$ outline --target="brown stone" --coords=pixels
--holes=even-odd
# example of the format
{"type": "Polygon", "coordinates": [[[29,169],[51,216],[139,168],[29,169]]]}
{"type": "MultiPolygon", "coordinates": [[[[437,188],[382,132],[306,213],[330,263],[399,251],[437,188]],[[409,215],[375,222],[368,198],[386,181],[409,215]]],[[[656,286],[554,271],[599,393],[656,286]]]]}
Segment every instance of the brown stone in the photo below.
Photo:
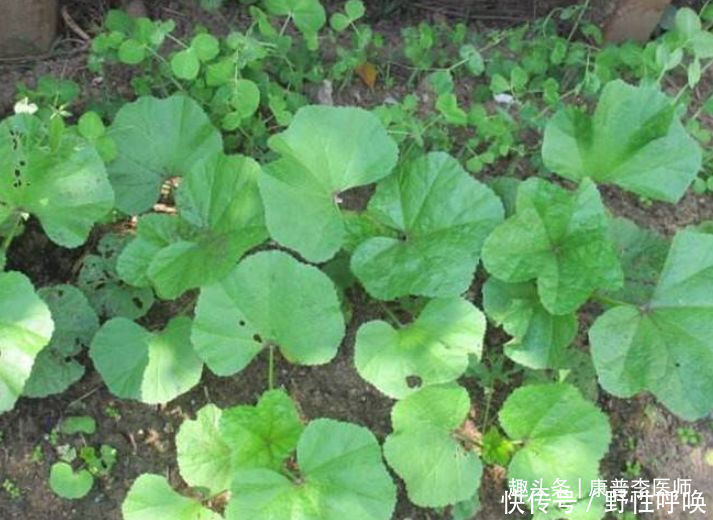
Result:
{"type": "Polygon", "coordinates": [[[604,35],[606,41],[612,43],[619,43],[629,40],[644,42],[648,41],[652,33],[661,19],[664,11],[672,0],[620,0],[614,11],[605,24],[604,35]]]}
{"type": "Polygon", "coordinates": [[[49,51],[56,37],[57,29],[58,0],[1,0],[0,15],[0,57],[28,57],[45,53],[49,51]]]}

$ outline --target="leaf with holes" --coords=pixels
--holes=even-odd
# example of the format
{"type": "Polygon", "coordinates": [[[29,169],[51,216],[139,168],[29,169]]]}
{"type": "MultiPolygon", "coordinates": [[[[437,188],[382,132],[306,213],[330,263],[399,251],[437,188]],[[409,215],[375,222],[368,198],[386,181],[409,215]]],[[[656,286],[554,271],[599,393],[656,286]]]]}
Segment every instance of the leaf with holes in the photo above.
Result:
{"type": "Polygon", "coordinates": [[[229,272],[244,253],[267,238],[263,217],[263,211],[257,187],[257,179],[261,167],[253,160],[243,156],[216,156],[195,166],[183,180],[176,196],[179,213],[178,217],[165,214],[149,214],[140,218],[136,237],[123,251],[117,262],[117,270],[124,281],[138,287],[153,286],[159,296],[165,299],[175,299],[186,291],[220,280],[229,272]]]}
{"type": "Polygon", "coordinates": [[[161,518],[176,520],[222,520],[222,516],[202,506],[200,502],[181,495],[173,490],[164,476],[150,474],[143,474],[134,481],[122,505],[121,509],[124,520],[155,520],[161,518]]]}
{"type": "Polygon", "coordinates": [[[531,369],[547,369],[562,368],[567,356],[567,348],[575,338],[578,328],[578,322],[575,314],[552,315],[540,303],[536,286],[530,282],[511,284],[490,277],[483,288],[483,303],[486,315],[513,337],[505,346],[505,354],[514,361],[531,369]]]}
{"type": "Polygon", "coordinates": [[[655,85],[635,87],[618,79],[607,84],[602,91],[597,108],[592,117],[576,109],[562,109],[547,123],[542,150],[543,159],[547,168],[568,179],[578,182],[587,177],[599,183],[610,183],[643,196],[669,202],[678,202],[701,168],[702,154],[699,145],[687,133],[675,112],[675,103],[655,85]]]}
{"type": "Polygon", "coordinates": [[[0,413],[11,410],[20,395],[27,380],[30,376],[33,364],[37,355],[50,342],[54,329],[54,325],[50,311],[46,304],[36,293],[29,279],[19,272],[0,272],[0,413]]]}
{"type": "Polygon", "coordinates": [[[339,205],[341,192],[375,182],[388,175],[396,164],[398,153],[397,145],[389,136],[376,115],[359,108],[349,107],[310,106],[299,109],[287,130],[270,138],[269,146],[282,157],[265,166],[265,174],[260,177],[260,190],[265,206],[267,227],[273,239],[297,251],[306,259],[313,262],[322,262],[330,259],[343,246],[345,231],[339,205]]]}
{"type": "Polygon", "coordinates": [[[354,361],[359,375],[390,397],[400,399],[426,386],[454,381],[464,373],[468,366],[470,355],[480,359],[486,325],[484,315],[468,301],[460,298],[436,299],[429,302],[414,322],[396,330],[385,321],[373,321],[363,324],[359,329],[356,337],[354,361]]]}
{"type": "Polygon", "coordinates": [[[268,251],[257,253],[244,259],[221,281],[202,288],[195,311],[196,317],[191,336],[197,352],[214,373],[225,376],[241,371],[266,345],[278,346],[286,360],[306,365],[324,364],[333,359],[346,330],[336,290],[332,281],[317,268],[303,264],[284,252],[268,251]]]}
{"type": "Polygon", "coordinates": [[[404,165],[392,176],[380,182],[368,208],[369,214],[383,225],[402,235],[399,239],[383,235],[368,239],[357,248],[352,259],[352,270],[373,297],[388,300],[411,294],[433,297],[457,296],[469,287],[479,260],[481,246],[488,235],[503,219],[503,208],[497,196],[487,187],[469,176],[455,159],[447,154],[438,152],[429,154],[404,165]]]}
{"type": "Polygon", "coordinates": [[[611,439],[611,429],[606,415],[592,403],[584,399],[578,390],[569,384],[558,383],[526,386],[517,389],[508,397],[499,414],[500,423],[507,435],[514,441],[521,442],[522,446],[514,455],[508,467],[508,479],[523,479],[529,482],[542,480],[549,485],[559,479],[569,483],[588,482],[599,478],[599,462],[607,452],[611,439]]]}
{"type": "Polygon", "coordinates": [[[184,317],[176,317],[171,320],[161,332],[151,332],[125,318],[115,318],[105,323],[94,337],[90,350],[90,355],[96,368],[113,394],[120,398],[133,399],[150,404],[165,403],[186,392],[196,385],[200,380],[203,364],[194,351],[189,339],[191,324],[191,319],[184,317]]]}
{"type": "Polygon", "coordinates": [[[598,318],[589,331],[592,354],[601,386],[607,391],[619,397],[630,397],[642,391],[650,391],[674,413],[687,420],[696,420],[709,414],[713,408],[713,335],[713,235],[684,230],[675,235],[656,286],[647,302],[615,306],[598,318]]]}
{"type": "Polygon", "coordinates": [[[154,302],[153,290],[149,287],[134,287],[127,284],[120,279],[116,269],[117,259],[130,239],[129,235],[121,235],[109,233],[102,236],[97,246],[97,253],[88,255],[84,257],[77,281],[77,285],[83,292],[98,315],[105,318],[122,317],[130,319],[137,319],[148,313],[154,302]]]}
{"type": "Polygon", "coordinates": [[[50,343],[44,347],[35,360],[30,377],[27,381],[22,394],[29,397],[43,397],[62,392],[81,378],[85,371],[83,367],[75,358],[91,341],[99,326],[98,317],[81,291],[75,287],[68,285],[58,285],[39,289],[38,294],[50,309],[55,326],[50,343]]]}
{"type": "Polygon", "coordinates": [[[18,216],[22,212],[31,213],[38,218],[44,230],[52,241],[64,247],[76,247],[83,244],[94,224],[111,210],[114,204],[114,194],[103,162],[94,146],[69,129],[57,135],[54,141],[47,138],[47,130],[39,119],[26,113],[5,119],[0,124],[0,223],[13,214],[18,216]]]}
{"type": "Polygon", "coordinates": [[[168,178],[185,175],[199,163],[220,153],[223,148],[222,138],[218,130],[213,127],[207,115],[196,102],[185,96],[175,95],[165,99],[143,97],[134,102],[126,104],[119,110],[107,134],[115,141],[119,155],[108,167],[109,177],[116,193],[116,207],[127,214],[137,214],[147,210],[158,200],[162,184],[168,178]]]}
{"type": "Polygon", "coordinates": [[[483,261],[486,268],[493,276],[506,282],[517,283],[537,279],[537,292],[544,308],[552,314],[561,315],[572,313],[590,297],[595,290],[617,290],[623,283],[622,270],[609,235],[608,219],[597,188],[586,178],[574,193],[539,178],[531,178],[521,184],[517,193],[516,213],[495,229],[483,245],[483,261]]]}
{"type": "Polygon", "coordinates": [[[300,474],[289,477],[285,473],[264,469],[241,470],[236,472],[232,490],[232,496],[225,513],[226,520],[240,520],[246,518],[254,520],[333,520],[389,520],[392,516],[396,500],[396,489],[382,461],[380,447],[374,435],[366,428],[329,419],[317,419],[308,424],[297,443],[296,464],[300,474]]]}
{"type": "Polygon", "coordinates": [[[405,482],[409,499],[415,504],[422,507],[442,507],[471,498],[477,493],[482,473],[482,463],[473,451],[473,445],[465,447],[461,444],[460,436],[468,443],[467,435],[459,432],[470,412],[470,401],[467,391],[456,385],[427,387],[396,403],[392,411],[392,422],[393,432],[387,438],[384,445],[384,454],[388,463],[405,482]]]}

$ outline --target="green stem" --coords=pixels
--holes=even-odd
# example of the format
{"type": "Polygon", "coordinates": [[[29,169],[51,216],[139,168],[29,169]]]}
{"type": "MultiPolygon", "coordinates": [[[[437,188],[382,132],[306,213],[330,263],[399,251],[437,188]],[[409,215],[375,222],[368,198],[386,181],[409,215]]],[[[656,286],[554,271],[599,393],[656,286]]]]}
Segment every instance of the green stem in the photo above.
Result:
{"type": "Polygon", "coordinates": [[[584,15],[589,7],[590,0],[586,0],[581,9],[578,17],[569,35],[568,39],[568,43],[571,42],[582,20],[584,15]]]}
{"type": "Polygon", "coordinates": [[[397,315],[383,302],[379,301],[379,304],[391,320],[393,320],[398,327],[403,327],[404,325],[399,319],[397,315]]]}
{"type": "Polygon", "coordinates": [[[274,388],[274,345],[270,344],[268,348],[269,348],[268,372],[268,389],[271,390],[274,388]]]}
{"type": "Polygon", "coordinates": [[[280,30],[279,35],[280,37],[284,35],[285,32],[289,23],[292,19],[292,14],[289,14],[285,20],[280,30]]]}
{"type": "Polygon", "coordinates": [[[622,306],[629,305],[629,303],[618,299],[609,297],[599,294],[595,294],[590,298],[594,301],[603,304],[613,306],[622,306]]]}
{"type": "Polygon", "coordinates": [[[8,234],[6,235],[0,248],[2,251],[7,252],[14,237],[19,227],[21,220],[21,215],[18,214],[16,217],[14,222],[8,234]]]}

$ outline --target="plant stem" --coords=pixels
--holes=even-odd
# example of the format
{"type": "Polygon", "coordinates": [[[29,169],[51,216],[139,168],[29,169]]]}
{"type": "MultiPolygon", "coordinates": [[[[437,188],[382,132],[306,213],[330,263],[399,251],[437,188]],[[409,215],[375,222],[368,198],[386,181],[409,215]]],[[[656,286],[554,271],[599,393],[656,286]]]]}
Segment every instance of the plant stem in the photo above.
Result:
{"type": "Polygon", "coordinates": [[[584,15],[589,7],[590,0],[586,0],[582,6],[578,17],[568,37],[568,43],[571,42],[582,20],[584,15]]]}
{"type": "Polygon", "coordinates": [[[274,345],[269,344],[268,349],[269,347],[268,371],[268,389],[271,390],[274,388],[274,345]]]}
{"type": "Polygon", "coordinates": [[[404,325],[399,319],[397,315],[383,302],[379,301],[379,304],[391,320],[393,320],[398,327],[403,327],[404,325]]]}
{"type": "Polygon", "coordinates": [[[629,303],[622,300],[617,299],[609,297],[600,294],[596,294],[591,297],[592,300],[606,305],[615,306],[619,306],[630,305],[629,303]]]}
{"type": "Polygon", "coordinates": [[[21,215],[18,214],[16,217],[14,222],[8,234],[6,235],[0,248],[2,251],[7,252],[14,237],[17,231],[21,221],[21,215]]]}

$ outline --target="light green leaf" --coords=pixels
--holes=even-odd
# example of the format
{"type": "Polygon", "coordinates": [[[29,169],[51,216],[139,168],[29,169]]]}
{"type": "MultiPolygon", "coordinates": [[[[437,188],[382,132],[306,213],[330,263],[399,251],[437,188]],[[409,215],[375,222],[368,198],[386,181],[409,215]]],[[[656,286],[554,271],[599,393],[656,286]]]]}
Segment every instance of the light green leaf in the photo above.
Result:
{"type": "Polygon", "coordinates": [[[117,258],[131,237],[107,232],[100,240],[97,246],[97,254],[91,254],[84,257],[76,285],[82,290],[92,306],[99,315],[105,318],[109,318],[121,316],[130,319],[136,319],[147,313],[152,306],[154,301],[153,291],[149,288],[139,288],[130,286],[121,281],[116,270],[117,258]]]}
{"type": "Polygon", "coordinates": [[[696,34],[701,31],[702,27],[700,19],[697,13],[692,9],[688,7],[679,8],[676,13],[674,26],[676,30],[684,39],[688,39],[692,37],[696,34]]]}
{"type": "Polygon", "coordinates": [[[353,21],[357,20],[363,17],[366,11],[364,3],[360,0],[349,0],[344,4],[344,9],[346,13],[350,18],[353,21]]]}
{"type": "Polygon", "coordinates": [[[44,137],[45,131],[40,120],[33,116],[22,114],[5,119],[0,125],[0,216],[23,211],[36,215],[51,241],[66,247],[80,246],[86,239],[95,222],[105,216],[113,207],[114,195],[102,160],[93,146],[73,133],[66,131],[59,136],[55,147],[50,146],[44,137]]]}
{"type": "Polygon", "coordinates": [[[33,364],[38,353],[49,343],[53,333],[54,325],[49,308],[35,292],[31,283],[25,275],[17,272],[1,272],[0,277],[0,360],[0,413],[11,410],[20,395],[27,380],[30,376],[33,364]]]}
{"type": "Polygon", "coordinates": [[[229,489],[233,478],[230,456],[231,452],[231,445],[220,435],[219,426],[223,412],[219,407],[209,403],[198,411],[195,420],[187,420],[183,422],[175,438],[178,465],[181,476],[190,486],[207,488],[212,496],[229,489]]]}
{"type": "Polygon", "coordinates": [[[396,164],[398,153],[397,145],[387,133],[376,115],[355,107],[309,106],[300,109],[295,115],[288,129],[270,139],[269,146],[283,157],[265,166],[265,175],[260,177],[260,190],[265,206],[267,226],[271,236],[280,243],[297,251],[309,261],[320,262],[330,259],[342,246],[345,232],[340,211],[340,193],[351,188],[372,183],[388,175],[396,164]]]}
{"type": "Polygon", "coordinates": [[[56,462],[51,466],[49,480],[49,484],[54,493],[63,498],[72,500],[82,498],[88,494],[93,486],[94,480],[91,474],[85,468],[75,473],[70,465],[65,462],[56,462]]]}
{"type": "Polygon", "coordinates": [[[65,418],[60,425],[60,430],[63,434],[70,435],[81,433],[89,435],[94,434],[96,430],[96,421],[90,416],[71,416],[65,418]]]}
{"type": "Polygon", "coordinates": [[[695,177],[701,166],[701,150],[695,140],[688,135],[675,113],[673,102],[655,86],[634,87],[620,80],[616,80],[605,85],[593,117],[573,110],[561,110],[548,123],[545,131],[542,153],[546,167],[566,178],[577,182],[588,176],[598,183],[611,183],[643,196],[675,203],[679,200],[695,177]]]}
{"type": "Polygon", "coordinates": [[[260,167],[254,160],[243,156],[224,156],[220,154],[195,166],[183,180],[176,196],[179,212],[179,218],[164,214],[150,214],[140,218],[136,237],[123,251],[117,262],[117,270],[123,280],[135,286],[153,286],[159,296],[165,299],[175,299],[187,290],[218,281],[226,275],[245,252],[264,241],[267,237],[257,183],[260,167]]]}
{"type": "Polygon", "coordinates": [[[265,7],[269,13],[284,16],[290,16],[294,21],[297,27],[303,35],[316,34],[323,27],[326,22],[326,13],[319,0],[264,0],[265,7]]]}
{"type": "Polygon", "coordinates": [[[500,327],[513,338],[505,344],[505,354],[516,362],[532,369],[546,369],[561,368],[566,356],[566,349],[573,341],[578,329],[577,316],[573,313],[556,316],[549,313],[541,304],[537,294],[537,287],[532,283],[509,284],[490,277],[483,288],[483,303],[486,314],[500,327]]]}
{"type": "Polygon", "coordinates": [[[199,163],[218,154],[223,148],[221,135],[212,125],[208,117],[197,103],[188,97],[177,95],[164,99],[143,97],[132,103],[125,104],[118,112],[108,134],[115,140],[118,150],[118,158],[109,165],[109,177],[116,193],[116,206],[122,211],[129,214],[136,214],[149,210],[158,199],[162,182],[171,177],[185,175],[199,163]]]}
{"type": "Polygon", "coordinates": [[[259,106],[260,98],[260,92],[257,86],[253,81],[245,79],[238,79],[235,83],[233,96],[231,100],[231,104],[239,116],[243,119],[250,117],[256,112],[259,106]]]}
{"type": "Polygon", "coordinates": [[[118,50],[118,58],[122,63],[130,65],[136,65],[142,62],[146,57],[146,46],[134,39],[127,39],[123,41],[118,50]]]}
{"type": "Polygon", "coordinates": [[[614,290],[622,286],[622,270],[609,237],[608,220],[597,188],[590,180],[584,179],[576,191],[571,192],[539,178],[531,178],[521,184],[518,190],[516,213],[495,229],[483,245],[483,262],[488,271],[500,280],[515,283],[536,279],[538,294],[545,309],[553,315],[570,314],[586,301],[596,289],[614,290]]]}
{"type": "Polygon", "coordinates": [[[62,392],[81,378],[85,371],[83,366],[73,358],[90,343],[99,326],[97,315],[79,289],[69,285],[58,285],[40,289],[38,294],[49,307],[55,326],[50,343],[44,347],[35,360],[30,377],[27,381],[22,394],[29,397],[42,397],[62,392]]]}
{"type": "Polygon", "coordinates": [[[142,474],[132,485],[122,505],[121,511],[124,520],[156,520],[160,519],[183,520],[223,520],[220,515],[204,507],[197,501],[183,496],[174,491],[164,476],[149,474],[142,474]]]}
{"type": "Polygon", "coordinates": [[[225,410],[220,421],[220,435],[231,448],[230,460],[233,470],[259,468],[280,471],[284,462],[295,449],[303,429],[298,412],[292,399],[282,390],[271,390],[263,394],[255,406],[237,406],[225,410]]]}
{"type": "Polygon", "coordinates": [[[277,472],[260,469],[237,471],[232,489],[232,498],[226,510],[225,520],[278,520],[387,520],[391,518],[396,501],[396,489],[382,462],[379,444],[371,432],[363,427],[327,419],[319,419],[311,422],[305,429],[297,447],[297,465],[302,476],[297,483],[277,472]]]}
{"type": "Polygon", "coordinates": [[[195,313],[196,317],[192,332],[192,340],[199,355],[215,374],[226,376],[240,371],[268,344],[279,346],[283,355],[292,362],[308,365],[327,364],[335,355],[346,330],[336,290],[331,280],[317,268],[300,263],[288,254],[277,251],[267,251],[254,254],[246,258],[221,281],[202,288],[195,313]]]}
{"type": "Polygon", "coordinates": [[[523,479],[529,482],[542,480],[549,485],[559,478],[571,484],[579,481],[588,482],[598,478],[600,461],[607,452],[611,438],[611,430],[607,417],[592,403],[584,399],[577,389],[567,383],[523,386],[517,389],[508,397],[499,414],[501,426],[513,441],[519,441],[524,444],[513,457],[508,468],[508,479],[523,479]]]}
{"type": "Polygon", "coordinates": [[[185,317],[177,317],[172,319],[162,331],[153,333],[125,318],[115,318],[105,323],[93,339],[90,350],[90,355],[96,368],[113,394],[120,398],[133,399],[150,404],[165,403],[188,391],[199,382],[202,370],[202,363],[195,353],[189,339],[191,320],[185,317]]]}
{"type": "Polygon", "coordinates": [[[378,222],[402,235],[399,239],[383,236],[368,239],[356,249],[352,258],[352,270],[373,298],[388,300],[411,294],[432,297],[446,297],[457,296],[466,290],[471,283],[479,258],[481,246],[486,237],[503,218],[503,208],[497,196],[487,187],[469,176],[455,159],[445,153],[435,152],[402,166],[396,174],[380,182],[367,210],[378,222]]]}
{"type": "Polygon", "coordinates": [[[171,59],[170,63],[172,72],[177,78],[189,81],[195,80],[197,77],[200,70],[200,61],[197,50],[192,47],[176,52],[171,59]]]}
{"type": "Polygon", "coordinates": [[[468,366],[470,354],[480,359],[486,326],[483,314],[468,301],[460,298],[431,300],[413,323],[397,330],[384,321],[372,321],[362,325],[357,332],[355,347],[355,364],[359,375],[390,397],[400,399],[426,386],[454,381],[463,374],[468,366]]]}
{"type": "Polygon", "coordinates": [[[83,114],[80,118],[77,125],[79,131],[82,136],[90,141],[99,139],[101,137],[106,133],[106,129],[100,116],[96,112],[88,111],[83,114]]]}
{"type": "Polygon", "coordinates": [[[192,49],[197,57],[202,62],[208,62],[215,58],[220,53],[220,42],[216,37],[208,33],[202,33],[197,35],[191,40],[190,49],[192,49]]]}
{"type": "Polygon", "coordinates": [[[466,390],[456,385],[427,387],[397,403],[392,410],[393,433],[388,436],[384,445],[384,454],[388,463],[405,482],[409,499],[419,507],[441,507],[472,498],[479,488],[482,471],[482,464],[474,452],[465,450],[453,434],[460,428],[466,419],[470,410],[470,400],[466,390]]]}
{"type": "Polygon", "coordinates": [[[461,59],[466,60],[465,65],[468,70],[474,75],[477,76],[481,75],[485,70],[484,60],[480,52],[471,44],[466,44],[460,48],[459,52],[461,59]]]}
{"type": "Polygon", "coordinates": [[[630,397],[641,391],[650,391],[674,413],[687,420],[695,420],[706,416],[713,408],[713,327],[713,235],[684,230],[676,234],[656,286],[648,302],[636,305],[621,305],[611,309],[597,319],[589,332],[593,358],[601,386],[607,391],[619,397],[630,397]]]}

